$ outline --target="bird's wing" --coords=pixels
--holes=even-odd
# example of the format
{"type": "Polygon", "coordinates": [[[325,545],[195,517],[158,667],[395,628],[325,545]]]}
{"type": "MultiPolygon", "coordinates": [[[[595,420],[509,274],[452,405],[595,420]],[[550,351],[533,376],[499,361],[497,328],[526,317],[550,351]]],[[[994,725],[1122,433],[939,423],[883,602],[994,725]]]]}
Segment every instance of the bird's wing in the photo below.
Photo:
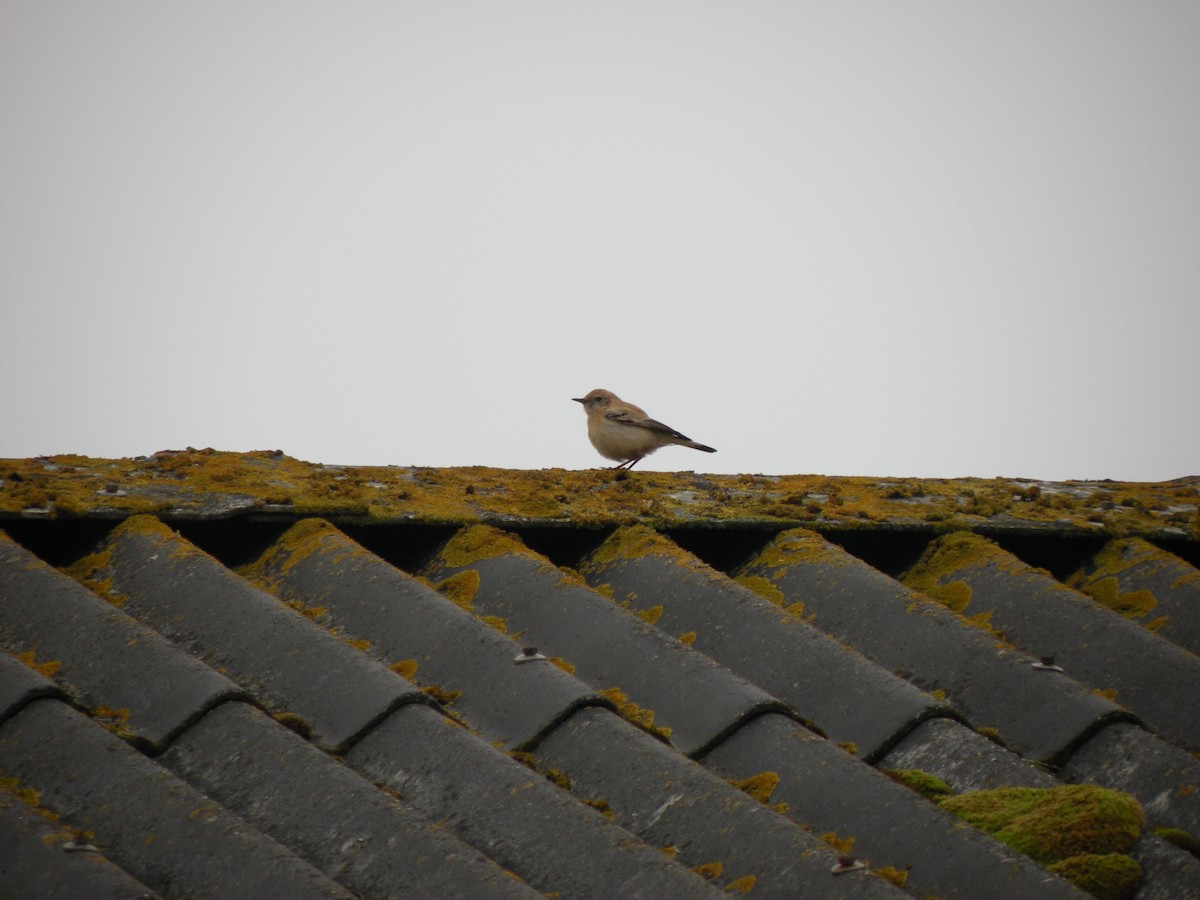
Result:
{"type": "Polygon", "coordinates": [[[661,422],[648,417],[635,415],[628,410],[611,410],[605,413],[605,417],[610,420],[624,424],[645,429],[667,435],[680,440],[691,440],[684,435],[661,422]]]}

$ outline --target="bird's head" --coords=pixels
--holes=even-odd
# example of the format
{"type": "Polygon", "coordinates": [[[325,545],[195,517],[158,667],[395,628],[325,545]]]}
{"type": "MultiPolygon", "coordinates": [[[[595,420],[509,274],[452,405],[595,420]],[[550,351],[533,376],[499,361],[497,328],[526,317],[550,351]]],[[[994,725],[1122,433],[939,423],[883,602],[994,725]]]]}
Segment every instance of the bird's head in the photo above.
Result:
{"type": "Polygon", "coordinates": [[[598,409],[602,409],[606,408],[614,401],[618,399],[616,395],[609,391],[602,389],[596,389],[591,391],[582,398],[572,398],[575,402],[579,402],[583,405],[585,412],[589,414],[598,409]]]}

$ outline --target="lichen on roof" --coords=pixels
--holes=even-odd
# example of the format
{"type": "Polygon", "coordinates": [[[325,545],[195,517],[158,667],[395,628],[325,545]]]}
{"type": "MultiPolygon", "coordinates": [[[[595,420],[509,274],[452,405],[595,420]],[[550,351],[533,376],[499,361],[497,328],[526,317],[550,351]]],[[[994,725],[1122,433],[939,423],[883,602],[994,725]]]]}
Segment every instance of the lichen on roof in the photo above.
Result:
{"type": "Polygon", "coordinates": [[[1200,476],[1160,483],[1034,482],[1008,478],[894,479],[808,475],[739,475],[563,469],[511,470],[484,467],[346,466],[307,463],[277,451],[231,452],[189,449],[122,459],[97,459],[72,455],[0,460],[0,518],[123,518],[143,512],[168,520],[249,516],[298,519],[315,516],[348,523],[415,522],[434,524],[564,523],[601,528],[641,522],[654,528],[728,522],[783,527],[802,525],[819,531],[886,527],[938,531],[1051,531],[1093,535],[1165,537],[1200,541],[1200,476]]]}

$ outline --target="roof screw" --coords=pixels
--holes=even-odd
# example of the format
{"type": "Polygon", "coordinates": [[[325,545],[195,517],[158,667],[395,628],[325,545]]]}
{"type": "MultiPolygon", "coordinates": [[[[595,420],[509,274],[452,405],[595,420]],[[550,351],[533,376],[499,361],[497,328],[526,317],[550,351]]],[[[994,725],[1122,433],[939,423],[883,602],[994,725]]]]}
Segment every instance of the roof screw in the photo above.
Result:
{"type": "Polygon", "coordinates": [[[850,856],[843,856],[838,858],[837,863],[830,872],[835,875],[839,875],[854,871],[861,870],[866,868],[866,864],[863,860],[850,856]]]}
{"type": "Polygon", "coordinates": [[[514,659],[514,664],[519,664],[534,661],[540,661],[545,660],[548,658],[537,651],[539,650],[535,647],[526,647],[514,659]]]}
{"type": "Polygon", "coordinates": [[[1063,672],[1063,668],[1055,664],[1055,657],[1051,656],[1044,656],[1038,661],[1031,664],[1034,669],[1046,671],[1063,672]]]}

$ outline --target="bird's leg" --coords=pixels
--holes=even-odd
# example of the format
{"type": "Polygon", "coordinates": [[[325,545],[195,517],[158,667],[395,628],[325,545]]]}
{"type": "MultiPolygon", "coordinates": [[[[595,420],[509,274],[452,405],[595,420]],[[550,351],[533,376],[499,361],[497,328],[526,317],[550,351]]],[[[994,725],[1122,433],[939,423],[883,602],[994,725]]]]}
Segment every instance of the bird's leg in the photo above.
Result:
{"type": "Polygon", "coordinates": [[[634,465],[641,460],[645,456],[636,456],[621,464],[618,468],[624,468],[626,471],[631,470],[634,465]]]}

